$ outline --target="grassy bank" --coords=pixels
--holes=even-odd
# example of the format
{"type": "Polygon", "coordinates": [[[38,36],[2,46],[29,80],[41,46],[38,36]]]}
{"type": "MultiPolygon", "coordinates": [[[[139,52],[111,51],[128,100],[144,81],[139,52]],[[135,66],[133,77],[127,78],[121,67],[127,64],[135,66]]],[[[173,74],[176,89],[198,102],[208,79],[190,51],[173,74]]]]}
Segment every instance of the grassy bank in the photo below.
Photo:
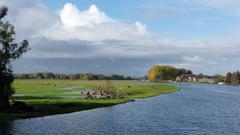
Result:
{"type": "Polygon", "coordinates": [[[84,110],[101,107],[105,107],[127,102],[129,99],[140,98],[145,98],[159,95],[177,91],[179,90],[179,87],[162,84],[131,82],[113,81],[114,86],[127,95],[127,97],[123,99],[82,99],[81,97],[83,96],[86,89],[94,89],[99,82],[100,81],[82,81],[60,80],[16,80],[13,85],[15,86],[16,93],[13,97],[15,100],[20,101],[27,103],[27,105],[32,106],[37,110],[33,113],[25,114],[8,114],[0,113],[0,122],[18,119],[25,118],[37,117],[42,116],[67,113],[84,110]]]}

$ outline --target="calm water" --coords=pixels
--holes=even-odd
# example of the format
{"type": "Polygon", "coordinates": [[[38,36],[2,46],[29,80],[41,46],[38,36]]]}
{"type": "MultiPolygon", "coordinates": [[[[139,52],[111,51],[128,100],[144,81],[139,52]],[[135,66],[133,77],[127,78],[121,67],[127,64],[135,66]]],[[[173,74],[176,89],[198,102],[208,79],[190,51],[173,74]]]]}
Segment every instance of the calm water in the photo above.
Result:
{"type": "Polygon", "coordinates": [[[19,135],[56,135],[67,134],[80,135],[78,134],[87,135],[155,135],[168,134],[172,135],[193,134],[195,135],[200,134],[214,134],[218,135],[223,134],[229,135],[234,134],[240,134],[240,87],[202,84],[175,84],[182,87],[182,90],[178,92],[147,99],[142,99],[129,103],[106,108],[102,108],[63,115],[49,116],[48,117],[14,121],[1,126],[0,134],[19,135]]]}

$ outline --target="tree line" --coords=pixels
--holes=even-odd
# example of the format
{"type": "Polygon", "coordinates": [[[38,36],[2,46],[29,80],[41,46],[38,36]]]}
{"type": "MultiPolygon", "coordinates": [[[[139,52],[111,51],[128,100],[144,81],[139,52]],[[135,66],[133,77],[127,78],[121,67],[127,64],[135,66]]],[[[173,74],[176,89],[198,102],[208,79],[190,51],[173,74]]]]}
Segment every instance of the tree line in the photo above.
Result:
{"type": "Polygon", "coordinates": [[[120,75],[115,74],[109,75],[96,74],[90,73],[80,73],[68,74],[64,74],[48,72],[37,72],[39,73],[34,73],[18,74],[14,74],[14,78],[17,79],[53,79],[66,80],[70,79],[68,80],[144,80],[147,78],[145,77],[136,77],[120,75]]]}

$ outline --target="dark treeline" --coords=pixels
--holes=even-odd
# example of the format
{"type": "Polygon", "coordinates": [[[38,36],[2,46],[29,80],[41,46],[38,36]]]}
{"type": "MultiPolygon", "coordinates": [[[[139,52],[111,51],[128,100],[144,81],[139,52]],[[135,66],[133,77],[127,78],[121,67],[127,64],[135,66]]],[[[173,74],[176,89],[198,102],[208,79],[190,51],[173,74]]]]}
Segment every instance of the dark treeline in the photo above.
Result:
{"type": "Polygon", "coordinates": [[[228,72],[225,77],[225,82],[226,84],[235,85],[239,85],[240,83],[240,72],[238,71],[232,73],[230,72],[228,72]]]}
{"type": "Polygon", "coordinates": [[[14,77],[16,79],[56,79],[63,80],[61,79],[78,80],[146,80],[146,77],[136,77],[120,75],[115,74],[109,75],[96,74],[88,73],[80,73],[68,74],[64,74],[48,72],[40,72],[36,73],[32,73],[20,74],[15,74],[14,77]]]}

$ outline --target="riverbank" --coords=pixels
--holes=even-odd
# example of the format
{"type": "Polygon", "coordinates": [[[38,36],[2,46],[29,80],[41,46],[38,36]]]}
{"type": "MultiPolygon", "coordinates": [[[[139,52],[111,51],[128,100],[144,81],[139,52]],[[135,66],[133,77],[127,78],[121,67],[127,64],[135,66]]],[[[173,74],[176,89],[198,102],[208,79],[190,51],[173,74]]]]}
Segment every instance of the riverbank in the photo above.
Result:
{"type": "Polygon", "coordinates": [[[17,80],[13,83],[17,93],[13,96],[14,100],[25,102],[27,105],[35,108],[34,112],[26,114],[12,114],[0,113],[0,122],[4,122],[19,119],[27,118],[40,117],[48,115],[61,114],[68,113],[90,109],[115,105],[128,102],[130,99],[139,98],[146,98],[159,95],[178,91],[180,88],[176,86],[172,86],[164,84],[160,84],[139,82],[128,82],[114,81],[113,83],[115,87],[119,89],[119,91],[125,93],[127,96],[123,99],[86,99],[80,98],[83,96],[85,89],[94,89],[99,82],[100,81],[81,81],[59,80],[17,80]]]}

